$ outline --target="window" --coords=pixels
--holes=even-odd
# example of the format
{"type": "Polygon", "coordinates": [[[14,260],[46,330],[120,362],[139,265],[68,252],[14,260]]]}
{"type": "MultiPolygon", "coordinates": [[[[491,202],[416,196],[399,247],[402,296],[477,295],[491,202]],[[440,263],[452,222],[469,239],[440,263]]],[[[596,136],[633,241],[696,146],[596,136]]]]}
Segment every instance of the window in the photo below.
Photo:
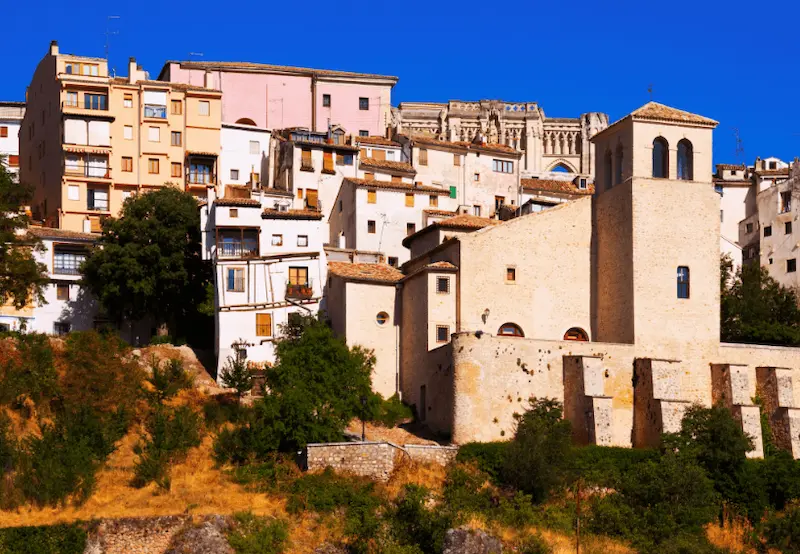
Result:
{"type": "Polygon", "coordinates": [[[182,133],[178,131],[172,131],[171,134],[171,145],[179,147],[182,146],[182,133]]]}
{"type": "Polygon", "coordinates": [[[132,159],[132,157],[122,157],[122,169],[121,167],[122,172],[132,172],[133,168],[132,159]]]}
{"type": "Polygon", "coordinates": [[[308,267],[289,267],[289,285],[309,286],[308,273],[308,267]]]}
{"type": "Polygon", "coordinates": [[[133,126],[129,126],[125,125],[123,129],[123,138],[126,140],[133,140],[133,126]]]}
{"type": "Polygon", "coordinates": [[[746,226],[746,233],[749,234],[753,232],[753,224],[751,223],[747,223],[746,226]]]}
{"type": "Polygon", "coordinates": [[[283,238],[282,234],[274,234],[272,235],[271,244],[273,246],[282,246],[283,244],[283,238]]]}
{"type": "Polygon", "coordinates": [[[249,150],[250,154],[256,154],[256,155],[260,153],[260,142],[258,141],[249,141],[249,150]]]}
{"type": "Polygon", "coordinates": [[[53,331],[54,335],[58,336],[62,336],[66,335],[70,332],[71,328],[71,324],[68,322],[54,322],[53,327],[53,331]]]}
{"type": "Polygon", "coordinates": [[[586,190],[587,188],[587,179],[585,178],[580,178],[579,180],[579,184],[578,188],[581,190],[586,190]]]}
{"type": "Polygon", "coordinates": [[[736,176],[738,172],[736,171],[738,170],[731,170],[731,176],[736,176]]]}
{"type": "Polygon", "coordinates": [[[238,218],[238,209],[236,208],[230,208],[229,211],[229,217],[232,218],[238,218]]]}
{"type": "Polygon", "coordinates": [[[68,62],[66,65],[65,70],[67,74],[81,75],[90,76],[99,76],[99,67],[97,64],[93,64],[74,62],[68,62]]]}
{"type": "Polygon", "coordinates": [[[312,153],[310,148],[302,148],[301,153],[301,170],[313,170],[312,157],[312,153]]]}
{"type": "Polygon", "coordinates": [[[415,223],[407,223],[406,228],[407,236],[409,236],[415,233],[416,231],[416,227],[415,223]]]}
{"type": "Polygon", "coordinates": [[[680,180],[693,180],[693,147],[690,141],[683,139],[678,144],[677,163],[677,168],[678,172],[677,177],[680,180]]]}
{"type": "Polygon", "coordinates": [[[267,313],[266,314],[262,313],[263,314],[256,314],[256,336],[267,337],[272,337],[272,323],[271,314],[267,313]]]}
{"type": "Polygon", "coordinates": [[[390,257],[392,256],[388,257],[388,264],[393,267],[398,267],[399,263],[399,262],[397,257],[390,257]]]}
{"type": "Polygon", "coordinates": [[[389,161],[395,161],[394,159],[395,155],[395,151],[391,150],[386,150],[385,152],[386,160],[389,161]]]}
{"type": "Polygon", "coordinates": [[[230,179],[236,181],[240,180],[239,179],[239,170],[237,169],[231,169],[230,172],[230,179]]]}
{"type": "Polygon", "coordinates": [[[501,196],[495,196],[495,211],[498,211],[504,204],[505,206],[505,197],[501,196]]]}
{"type": "Polygon", "coordinates": [[[171,176],[174,177],[180,178],[182,175],[182,170],[181,163],[179,162],[172,162],[171,165],[171,176]]]}
{"type": "Polygon", "coordinates": [[[389,320],[389,316],[387,312],[379,312],[376,316],[376,323],[380,326],[384,326],[389,320]]]}
{"type": "Polygon", "coordinates": [[[614,184],[617,185],[622,183],[624,155],[621,143],[617,148],[616,157],[615,176],[615,180],[614,184]]]}
{"type": "Polygon", "coordinates": [[[432,207],[438,207],[438,195],[430,195],[429,198],[429,206],[432,207]]]}
{"type": "Polygon", "coordinates": [[[108,211],[108,190],[98,189],[93,189],[89,188],[87,192],[87,209],[94,211],[108,211]]]}
{"type": "Polygon", "coordinates": [[[226,290],[232,292],[244,292],[244,268],[229,268],[227,271],[227,277],[226,290]]]}
{"type": "Polygon", "coordinates": [[[589,341],[588,335],[583,329],[579,328],[570,328],[565,334],[563,340],[567,341],[567,340],[587,342],[589,341]]]}
{"type": "Polygon", "coordinates": [[[69,284],[57,284],[57,291],[56,289],[57,296],[57,300],[70,301],[70,288],[69,284]]]}
{"type": "Polygon", "coordinates": [[[68,185],[68,200],[78,201],[80,200],[79,187],[78,185],[68,185]]]}
{"type": "MultiPolygon", "coordinates": [[[[68,107],[78,107],[78,92],[66,92],[66,101],[65,105],[68,107]]],[[[2,128],[0,128],[0,136],[8,136],[2,134],[2,128]]],[[[5,129],[7,133],[7,128],[5,128],[5,129]]],[[[125,106],[128,107],[130,106],[125,106]]]]}
{"type": "Polygon", "coordinates": [[[374,180],[374,173],[370,172],[365,172],[364,175],[364,179],[368,181],[374,180]]]}
{"type": "Polygon", "coordinates": [[[653,141],[652,162],[652,176],[655,178],[668,178],[669,174],[669,147],[667,141],[662,137],[658,137],[653,141]]]}
{"type": "Polygon", "coordinates": [[[368,220],[367,223],[367,232],[370,234],[375,234],[376,232],[376,224],[374,220],[368,220]]]}
{"type": "Polygon", "coordinates": [[[336,161],[337,165],[352,166],[353,164],[353,154],[347,154],[337,153],[336,157],[336,161]]]}
{"type": "Polygon", "coordinates": [[[408,207],[414,207],[414,199],[415,195],[412,193],[406,193],[405,196],[405,206],[408,207]]]}
{"type": "Polygon", "coordinates": [[[181,115],[182,113],[182,104],[181,100],[171,100],[170,104],[171,106],[171,114],[176,115],[181,115]]]}
{"type": "Polygon", "coordinates": [[[450,335],[449,326],[437,325],[436,328],[436,341],[439,343],[447,343],[450,335]]]}
{"type": "Polygon", "coordinates": [[[367,193],[367,202],[370,204],[375,204],[377,199],[377,191],[375,190],[368,190],[367,193]]]}
{"type": "Polygon", "coordinates": [[[319,209],[318,200],[318,191],[315,189],[306,189],[306,197],[305,201],[306,207],[316,210],[319,209]]]}
{"type": "Polygon", "coordinates": [[[768,237],[772,236],[772,227],[771,225],[769,226],[765,226],[764,229],[764,237],[768,237]]]}
{"type": "Polygon", "coordinates": [[[769,164],[769,168],[770,170],[774,170],[777,169],[777,162],[773,161],[770,161],[769,164]]]}
{"type": "Polygon", "coordinates": [[[604,164],[603,168],[604,172],[604,185],[607,189],[613,187],[612,176],[613,175],[612,168],[612,155],[610,150],[607,150],[604,157],[604,164]]]}
{"type": "Polygon", "coordinates": [[[151,126],[148,130],[148,140],[151,142],[160,142],[160,129],[159,127],[151,126]]]}
{"type": "Polygon", "coordinates": [[[780,192],[780,213],[785,213],[791,211],[791,191],[780,192]]]}
{"type": "Polygon", "coordinates": [[[298,235],[297,240],[297,246],[300,247],[307,247],[308,245],[308,236],[306,235],[298,235]]]}
{"type": "Polygon", "coordinates": [[[367,130],[359,130],[359,136],[362,137],[368,137],[369,135],[369,131],[367,130]]]}
{"type": "Polygon", "coordinates": [[[323,172],[335,173],[334,168],[333,156],[333,152],[329,151],[323,151],[323,172]]]}
{"type": "Polygon", "coordinates": [[[788,259],[786,263],[787,271],[788,272],[796,272],[797,268],[796,261],[796,259],[788,259]]]}
{"type": "Polygon", "coordinates": [[[792,222],[790,221],[786,222],[785,223],[785,234],[792,234],[792,222]]]}
{"type": "Polygon", "coordinates": [[[454,154],[453,157],[453,165],[456,166],[460,166],[461,164],[461,158],[460,154],[454,154]]]}
{"type": "Polygon", "coordinates": [[[724,188],[722,185],[718,184],[717,184],[715,185],[714,186],[715,192],[719,194],[720,196],[724,196],[724,188]]]}
{"type": "Polygon", "coordinates": [[[423,148],[420,148],[419,153],[419,165],[423,166],[427,166],[428,164],[428,153],[427,149],[423,148]]]}
{"type": "Polygon", "coordinates": [[[53,272],[56,274],[79,275],[80,265],[86,260],[86,251],[80,249],[57,247],[54,252],[53,265],[53,272]]]}
{"type": "Polygon", "coordinates": [[[148,173],[151,174],[158,174],[159,172],[159,160],[155,158],[149,158],[148,161],[148,173]]]}
{"type": "Polygon", "coordinates": [[[201,116],[209,116],[210,114],[210,102],[208,101],[199,101],[198,104],[198,114],[201,116]]]}
{"type": "Polygon", "coordinates": [[[360,97],[359,100],[359,110],[369,110],[369,98],[364,97],[360,97]]]}
{"type": "Polygon", "coordinates": [[[331,107],[331,95],[329,94],[323,94],[322,99],[323,108],[324,107],[331,107]]]}
{"type": "Polygon", "coordinates": [[[297,189],[297,198],[299,199],[303,199],[303,189],[297,189]]]}
{"type": "Polygon", "coordinates": [[[10,154],[7,159],[7,164],[8,162],[9,167],[18,167],[19,165],[19,155],[10,154]]]}
{"type": "Polygon", "coordinates": [[[145,104],[144,107],[144,118],[166,119],[167,115],[165,105],[161,105],[145,104]]]}
{"type": "Polygon", "coordinates": [[[480,173],[474,173],[473,177],[473,181],[475,182],[479,182],[480,180],[480,173]]]}
{"type": "Polygon", "coordinates": [[[494,159],[493,162],[493,171],[497,172],[506,173],[513,173],[513,162],[494,159]]]}
{"type": "Polygon", "coordinates": [[[509,282],[515,282],[516,280],[516,268],[514,267],[507,267],[506,272],[506,281],[509,282]]]}
{"type": "Polygon", "coordinates": [[[205,160],[200,160],[196,159],[190,163],[189,172],[189,182],[195,184],[203,184],[207,185],[212,183],[213,162],[205,160]]]}
{"type": "Polygon", "coordinates": [[[677,269],[677,297],[681,299],[688,299],[690,294],[690,277],[689,268],[686,266],[679,266],[677,269]]]}
{"type": "Polygon", "coordinates": [[[449,294],[450,290],[449,284],[451,280],[447,277],[437,277],[436,282],[436,290],[437,294],[449,294]]]}
{"type": "Polygon", "coordinates": [[[107,95],[84,93],[84,108],[92,110],[107,110],[107,95]]]}
{"type": "Polygon", "coordinates": [[[473,208],[473,215],[476,216],[480,217],[481,215],[481,206],[479,205],[474,205],[473,208]]]}
{"type": "Polygon", "coordinates": [[[525,337],[524,333],[520,327],[517,324],[508,322],[502,325],[498,330],[498,336],[504,336],[525,337]]]}

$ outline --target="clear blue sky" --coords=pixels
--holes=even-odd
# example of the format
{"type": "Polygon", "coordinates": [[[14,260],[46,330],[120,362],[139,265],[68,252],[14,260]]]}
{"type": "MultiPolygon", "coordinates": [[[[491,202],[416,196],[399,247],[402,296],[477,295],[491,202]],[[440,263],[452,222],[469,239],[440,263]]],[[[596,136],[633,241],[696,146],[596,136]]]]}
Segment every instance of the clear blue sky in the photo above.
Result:
{"type": "Polygon", "coordinates": [[[735,162],[734,126],[739,129],[748,164],[757,156],[800,157],[800,41],[797,36],[800,19],[800,1],[697,0],[668,2],[648,0],[503,1],[491,2],[429,0],[425,2],[308,1],[212,2],[205,0],[171,3],[148,0],[87,5],[51,0],[5,1],[0,42],[4,68],[0,82],[0,100],[23,100],[27,83],[52,38],[58,40],[63,52],[103,57],[108,14],[121,16],[111,22],[111,65],[125,75],[127,58],[132,55],[155,77],[166,59],[187,59],[190,52],[202,52],[204,60],[249,61],[389,74],[401,77],[392,97],[393,105],[405,100],[430,101],[496,99],[539,102],[549,116],[573,117],[587,111],[604,111],[615,121],[649,100],[648,85],[654,84],[653,100],[720,120],[715,136],[715,162],[735,162]]]}

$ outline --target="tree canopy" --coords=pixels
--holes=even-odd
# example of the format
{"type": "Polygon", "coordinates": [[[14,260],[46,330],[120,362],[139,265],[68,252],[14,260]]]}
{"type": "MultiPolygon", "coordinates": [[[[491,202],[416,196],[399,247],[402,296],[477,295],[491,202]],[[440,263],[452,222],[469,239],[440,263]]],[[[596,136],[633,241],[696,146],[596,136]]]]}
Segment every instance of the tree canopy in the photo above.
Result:
{"type": "Polygon", "coordinates": [[[21,210],[32,198],[32,188],[19,183],[15,176],[7,170],[0,155],[0,306],[10,301],[18,310],[33,301],[44,302],[43,291],[48,281],[46,265],[36,262],[34,252],[42,248],[41,241],[22,232],[30,222],[27,214],[21,210]]]}
{"type": "Polygon", "coordinates": [[[769,276],[768,270],[757,263],[746,264],[734,272],[731,257],[723,256],[721,262],[721,339],[727,342],[769,344],[791,346],[800,346],[800,303],[797,292],[782,286],[769,276]]]}
{"type": "Polygon", "coordinates": [[[120,218],[111,218],[105,221],[99,242],[83,266],[83,284],[97,297],[109,316],[118,320],[154,317],[159,324],[166,323],[174,334],[181,322],[189,321],[197,315],[197,307],[206,299],[206,286],[210,279],[210,265],[201,258],[201,235],[198,205],[194,196],[168,186],[161,189],[125,200],[120,218]]]}

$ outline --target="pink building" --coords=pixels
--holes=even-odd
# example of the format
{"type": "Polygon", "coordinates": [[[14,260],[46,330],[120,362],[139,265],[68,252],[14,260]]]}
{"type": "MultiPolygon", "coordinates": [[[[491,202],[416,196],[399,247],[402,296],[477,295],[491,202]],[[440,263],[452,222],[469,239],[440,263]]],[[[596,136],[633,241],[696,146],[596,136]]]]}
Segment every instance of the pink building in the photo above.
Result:
{"type": "Polygon", "coordinates": [[[341,125],[350,135],[383,135],[391,117],[391,90],[399,78],[390,76],[240,62],[189,62],[167,61],[157,79],[181,83],[208,86],[223,91],[222,122],[248,124],[270,129],[305,127],[313,131],[326,131],[329,123],[341,125]]]}

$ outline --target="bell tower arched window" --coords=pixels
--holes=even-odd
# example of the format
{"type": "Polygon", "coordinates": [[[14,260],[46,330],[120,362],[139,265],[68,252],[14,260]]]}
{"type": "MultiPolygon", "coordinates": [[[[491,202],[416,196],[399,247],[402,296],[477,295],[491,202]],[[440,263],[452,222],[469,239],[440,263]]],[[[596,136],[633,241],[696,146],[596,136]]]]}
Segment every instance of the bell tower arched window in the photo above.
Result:
{"type": "Polygon", "coordinates": [[[653,141],[652,164],[652,176],[655,178],[669,178],[669,147],[667,141],[662,137],[658,137],[653,141]]]}
{"type": "Polygon", "coordinates": [[[621,184],[623,179],[623,163],[624,159],[622,146],[621,144],[617,146],[616,154],[615,167],[615,174],[614,185],[621,184]]]}
{"type": "Polygon", "coordinates": [[[680,180],[693,180],[693,147],[691,142],[686,139],[682,139],[678,144],[677,161],[677,178],[680,180]]]}

